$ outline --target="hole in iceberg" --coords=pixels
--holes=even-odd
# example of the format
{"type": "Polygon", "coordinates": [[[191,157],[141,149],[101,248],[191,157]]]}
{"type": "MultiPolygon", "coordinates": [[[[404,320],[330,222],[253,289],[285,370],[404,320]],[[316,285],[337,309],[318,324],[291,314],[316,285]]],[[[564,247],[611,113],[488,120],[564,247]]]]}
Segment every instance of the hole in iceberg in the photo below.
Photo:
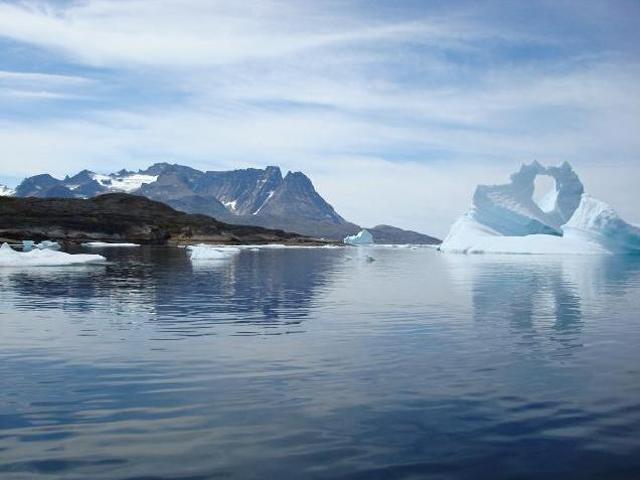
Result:
{"type": "Polygon", "coordinates": [[[552,212],[556,206],[557,194],[556,181],[552,176],[540,174],[534,178],[534,187],[533,200],[542,211],[546,213],[552,212]]]}

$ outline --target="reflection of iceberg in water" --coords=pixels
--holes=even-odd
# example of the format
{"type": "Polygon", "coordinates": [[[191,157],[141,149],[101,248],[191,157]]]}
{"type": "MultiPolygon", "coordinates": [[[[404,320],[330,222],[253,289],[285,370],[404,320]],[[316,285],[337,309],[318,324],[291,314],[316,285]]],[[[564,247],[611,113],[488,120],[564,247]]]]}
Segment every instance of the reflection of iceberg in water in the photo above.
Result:
{"type": "Polygon", "coordinates": [[[85,267],[36,269],[0,272],[0,301],[19,310],[50,309],[108,314],[110,321],[148,320],[174,332],[198,331],[216,324],[252,324],[267,328],[298,324],[308,313],[316,291],[328,282],[344,252],[334,249],[297,249],[293,250],[267,249],[256,252],[245,250],[218,264],[202,266],[191,263],[184,249],[170,248],[155,249],[143,248],[109,252],[110,263],[102,269],[93,269],[85,267]]]}
{"type": "MultiPolygon", "coordinates": [[[[159,314],[179,314],[176,309],[186,308],[192,313],[201,314],[210,319],[218,315],[221,322],[227,320],[239,323],[250,323],[298,319],[306,316],[315,291],[327,282],[343,253],[334,249],[266,249],[258,251],[243,251],[215,268],[202,268],[196,264],[192,265],[193,271],[192,284],[197,288],[184,299],[175,298],[165,303],[159,314]],[[215,298],[220,302],[211,302],[215,298]],[[171,308],[175,312],[167,312],[171,308]]],[[[183,288],[179,288],[160,293],[163,299],[183,295],[183,288]]]]}
{"type": "Polygon", "coordinates": [[[478,276],[483,280],[472,283],[474,318],[478,321],[500,317],[508,319],[510,325],[519,330],[551,329],[560,331],[570,329],[579,329],[582,321],[581,300],[577,291],[564,275],[562,264],[553,262],[546,264],[494,264],[482,265],[478,276]]]}
{"type": "Polygon", "coordinates": [[[476,321],[491,322],[497,319],[508,321],[510,326],[526,334],[535,332],[547,337],[551,336],[558,341],[577,341],[581,328],[586,320],[596,321],[602,314],[615,308],[614,303],[621,300],[637,282],[632,279],[640,275],[640,256],[571,256],[566,258],[517,256],[481,256],[465,257],[444,255],[455,285],[471,286],[473,317],[476,321]]]}

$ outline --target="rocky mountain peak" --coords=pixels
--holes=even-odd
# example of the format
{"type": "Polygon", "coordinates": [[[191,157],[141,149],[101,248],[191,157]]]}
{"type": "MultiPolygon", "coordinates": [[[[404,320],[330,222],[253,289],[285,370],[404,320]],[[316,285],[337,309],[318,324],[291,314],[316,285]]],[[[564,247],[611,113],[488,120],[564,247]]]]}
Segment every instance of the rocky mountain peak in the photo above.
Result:
{"type": "MultiPolygon", "coordinates": [[[[316,237],[339,239],[359,231],[360,227],[345,220],[335,210],[316,190],[311,180],[302,172],[289,171],[284,177],[279,166],[268,166],[264,169],[252,168],[223,171],[202,171],[183,165],[158,162],[146,169],[135,172],[124,169],[107,175],[84,170],[73,176],[60,181],[48,174],[39,175],[25,179],[16,189],[15,195],[19,197],[42,197],[89,198],[107,193],[122,192],[143,196],[169,205],[184,212],[208,215],[220,220],[241,225],[253,225],[279,229],[316,237]]],[[[392,231],[386,237],[403,238],[403,231],[392,231]]]]}
{"type": "Polygon", "coordinates": [[[290,171],[285,175],[284,181],[292,185],[297,185],[303,188],[310,188],[315,190],[310,179],[306,175],[301,172],[294,172],[290,171]]]}
{"type": "Polygon", "coordinates": [[[337,214],[331,205],[329,204],[318,194],[309,178],[301,172],[293,172],[289,171],[285,177],[279,189],[275,191],[272,197],[262,210],[265,215],[294,216],[305,218],[314,218],[325,222],[338,223],[343,223],[346,221],[337,214]]]}

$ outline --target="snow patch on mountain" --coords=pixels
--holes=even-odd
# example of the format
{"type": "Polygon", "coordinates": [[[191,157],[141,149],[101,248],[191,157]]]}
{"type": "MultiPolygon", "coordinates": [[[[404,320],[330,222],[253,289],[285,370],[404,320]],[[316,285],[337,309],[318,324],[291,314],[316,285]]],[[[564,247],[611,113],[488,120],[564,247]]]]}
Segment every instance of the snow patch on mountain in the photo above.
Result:
{"type": "MultiPolygon", "coordinates": [[[[148,184],[157,181],[159,175],[149,175],[138,173],[131,173],[127,172],[126,174],[120,174],[104,175],[92,173],[91,177],[104,187],[105,187],[112,192],[118,192],[131,193],[141,188],[143,184],[148,184]]],[[[67,187],[72,189],[72,187],[67,187]]]]}
{"type": "Polygon", "coordinates": [[[0,196],[14,196],[15,194],[15,190],[8,187],[4,185],[0,185],[0,196]]]}
{"type": "Polygon", "coordinates": [[[272,190],[271,192],[270,190],[265,200],[264,201],[257,210],[252,213],[252,215],[257,215],[267,203],[273,196],[275,192],[275,191],[272,190]]]}
{"type": "Polygon", "coordinates": [[[235,212],[237,209],[237,198],[236,200],[228,201],[223,201],[221,202],[226,208],[232,212],[235,212]]]}

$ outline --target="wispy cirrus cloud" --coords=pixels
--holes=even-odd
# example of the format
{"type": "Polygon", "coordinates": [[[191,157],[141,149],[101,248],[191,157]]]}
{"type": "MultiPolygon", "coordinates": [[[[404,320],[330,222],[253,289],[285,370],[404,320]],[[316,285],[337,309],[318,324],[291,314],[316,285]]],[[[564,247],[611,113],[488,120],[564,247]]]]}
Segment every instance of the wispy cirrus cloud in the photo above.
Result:
{"type": "MultiPolygon", "coordinates": [[[[640,14],[637,4],[621,1],[615,11],[598,2],[504,4],[500,2],[443,4],[438,2],[411,4],[378,1],[318,2],[165,0],[117,2],[92,0],[81,2],[0,2],[0,41],[5,43],[0,76],[0,140],[9,153],[22,161],[3,164],[4,175],[17,176],[48,170],[61,174],[85,167],[106,171],[123,167],[142,167],[159,160],[182,162],[202,168],[235,168],[273,164],[308,172],[333,204],[354,222],[371,223],[370,206],[385,221],[441,233],[479,181],[488,177],[481,172],[505,172],[520,161],[571,161],[587,172],[607,163],[628,174],[640,161],[640,104],[638,35],[634,25],[640,14]],[[368,189],[355,187],[364,174],[375,178],[368,189]],[[444,202],[436,200],[448,195],[456,200],[444,202]],[[400,216],[399,197],[405,197],[400,216]]],[[[610,193],[620,198],[619,185],[610,193]]]]}
{"type": "Polygon", "coordinates": [[[46,100],[54,100],[77,99],[86,98],[86,95],[79,93],[93,82],[88,78],[79,76],[54,74],[38,72],[32,72],[0,70],[0,97],[7,99],[46,100]]]}

